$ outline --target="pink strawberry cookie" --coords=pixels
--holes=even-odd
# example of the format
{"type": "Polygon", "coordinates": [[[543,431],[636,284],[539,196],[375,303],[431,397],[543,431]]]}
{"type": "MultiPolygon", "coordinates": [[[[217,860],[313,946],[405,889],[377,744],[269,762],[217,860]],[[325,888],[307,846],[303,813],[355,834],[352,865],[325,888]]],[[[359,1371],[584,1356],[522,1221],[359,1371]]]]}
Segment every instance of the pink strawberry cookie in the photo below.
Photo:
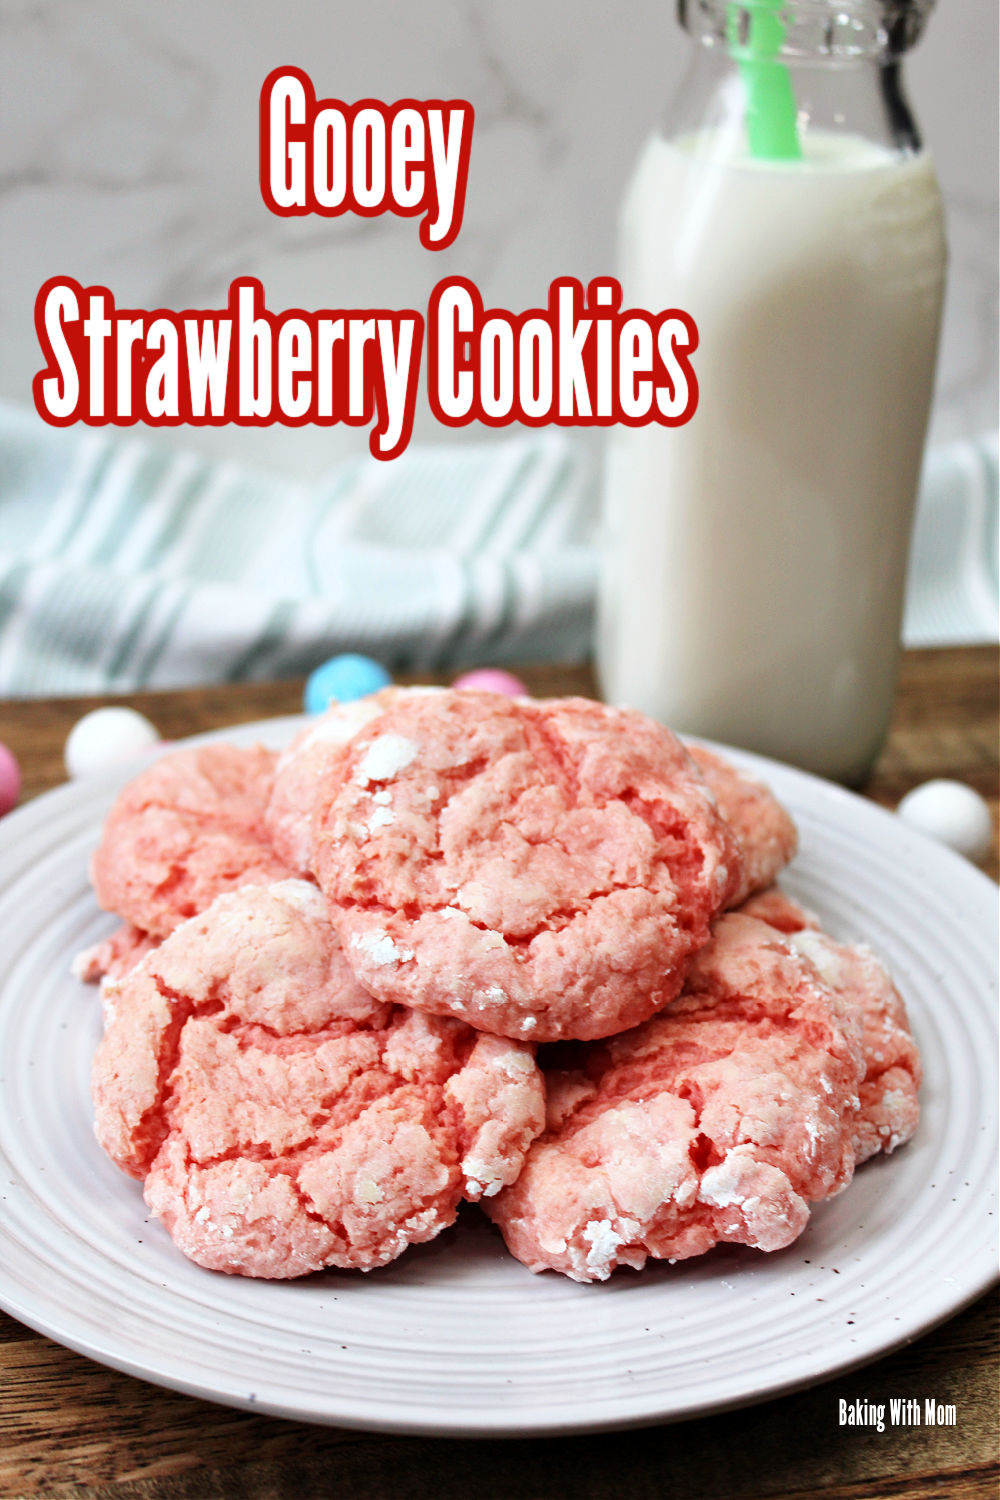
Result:
{"type": "Polygon", "coordinates": [[[518,1181],[487,1208],[515,1256],[535,1271],[552,1268],[580,1281],[605,1280],[618,1265],[640,1268],[650,1256],[674,1261],[703,1253],[721,1241],[773,1251],[791,1244],[807,1225],[811,1203],[837,1193],[849,1183],[856,1163],[852,1141],[863,1064],[858,1026],[811,965],[775,929],[734,913],[718,920],[711,942],[698,954],[682,996],[662,1015],[623,1035],[575,1050],[575,1066],[548,1074],[547,1130],[531,1148],[518,1181]]]}
{"type": "Polygon", "coordinates": [[[273,784],[265,815],[266,829],[276,851],[289,867],[307,874],[312,868],[314,836],[314,809],[318,793],[338,750],[363,727],[381,714],[391,704],[407,694],[437,692],[429,687],[405,689],[390,687],[372,695],[344,703],[335,703],[303,728],[278,757],[273,784]]]}
{"type": "Polygon", "coordinates": [[[785,933],[795,933],[807,927],[819,931],[820,924],[815,914],[808,912],[791,899],[778,885],[772,885],[754,894],[739,907],[741,914],[752,916],[785,933]]]}
{"type": "Polygon", "coordinates": [[[459,1022],[425,1017],[374,999],[360,987],[343,960],[321,895],[311,883],[287,881],[264,888],[249,887],[219,897],[204,914],[182,925],[123,979],[104,983],[105,1032],[95,1057],[92,1084],[98,1140],[121,1169],[143,1180],[145,1200],[186,1255],[207,1268],[265,1278],[295,1277],[328,1265],[369,1269],[394,1259],[410,1244],[428,1240],[454,1220],[460,1200],[488,1197],[515,1179],[529,1143],[544,1124],[543,1085],[529,1047],[478,1035],[459,1022]]]}
{"type": "Polygon", "coordinates": [[[605,1036],[646,1018],[677,995],[688,965],[741,876],[740,849],[681,744],[670,732],[642,716],[579,699],[536,701],[462,690],[402,699],[352,739],[329,774],[317,802],[315,874],[331,901],[347,959],[371,992],[437,1014],[455,1014],[488,1033],[541,1040],[605,1036]]]}
{"type": "Polygon", "coordinates": [[[790,934],[793,947],[810,961],[846,1006],[853,1010],[861,1024],[866,1073],[859,1090],[861,1104],[855,1128],[855,1152],[859,1163],[882,1151],[888,1154],[912,1138],[919,1122],[919,1090],[922,1072],[918,1050],[910,1031],[905,1004],[884,968],[868,948],[842,945],[818,929],[818,922],[776,887],[747,904],[766,920],[790,934]]]}
{"type": "Polygon", "coordinates": [[[92,879],[99,903],[157,939],[166,936],[179,923],[205,909],[216,895],[244,884],[259,884],[282,879],[291,872],[272,847],[263,819],[272,784],[276,755],[262,747],[240,748],[221,742],[175,752],[150,766],[124,788],[109,815],[92,862],[92,879]]]}
{"type": "Polygon", "coordinates": [[[911,1139],[919,1124],[919,1090],[922,1072],[918,1050],[911,1034],[903,1000],[877,958],[865,948],[841,945],[825,934],[805,928],[791,937],[792,946],[812,963],[832,989],[856,1012],[861,1023],[866,1072],[859,1090],[861,1105],[856,1124],[855,1151],[859,1163],[882,1151],[888,1154],[911,1139]]]}
{"type": "Polygon", "coordinates": [[[773,794],[764,784],[743,772],[713,751],[691,743],[686,747],[716,799],[720,811],[733,830],[743,850],[742,878],[730,897],[728,906],[741,906],[751,893],[770,885],[797,851],[797,832],[792,819],[773,794]]]}
{"type": "Polygon", "coordinates": [[[137,964],[146,954],[158,945],[158,940],[127,922],[119,926],[109,937],[79,953],[73,961],[72,974],[84,983],[94,983],[105,977],[120,978],[137,964]]]}

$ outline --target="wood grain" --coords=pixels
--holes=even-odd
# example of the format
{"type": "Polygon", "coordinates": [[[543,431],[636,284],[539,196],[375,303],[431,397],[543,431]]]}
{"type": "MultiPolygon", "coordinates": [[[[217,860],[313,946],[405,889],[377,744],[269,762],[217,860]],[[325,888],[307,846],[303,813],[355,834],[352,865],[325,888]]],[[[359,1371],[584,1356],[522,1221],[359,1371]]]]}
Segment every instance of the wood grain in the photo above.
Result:
{"type": "Polygon", "coordinates": [[[404,1496],[486,1500],[535,1495],[662,1500],[666,1494],[709,1500],[799,1500],[807,1495],[832,1500],[916,1500],[996,1495],[996,1450],[998,1297],[991,1295],[924,1340],[842,1380],[762,1405],[709,1418],[625,1433],[505,1442],[407,1438],[347,1432],[231,1411],[134,1381],[39,1339],[14,1362],[0,1336],[3,1399],[0,1493],[6,1496],[90,1496],[128,1500],[200,1500],[215,1496],[280,1497],[343,1494],[354,1500],[404,1496]],[[887,1394],[955,1402],[959,1420],[955,1428],[872,1431],[838,1427],[838,1398],[884,1400],[887,1394]]]}
{"type": "MultiPolygon", "coordinates": [[[[618,1434],[502,1442],[416,1439],[314,1427],[214,1406],[98,1366],[0,1314],[0,1496],[107,1500],[195,1500],[233,1496],[254,1500],[342,1495],[354,1500],[504,1500],[508,1497],[545,1497],[716,1500],[994,1500],[997,1495],[1000,1301],[993,1292],[932,1333],[864,1370],[760,1406],[694,1421],[618,1434]],[[838,1426],[838,1398],[885,1401],[890,1395],[955,1403],[957,1426],[873,1431],[838,1426]]],[[[890,738],[865,792],[890,807],[912,786],[933,776],[955,776],[975,786],[991,802],[996,830],[998,657],[992,647],[906,653],[890,738]]],[[[302,683],[284,682],[133,695],[123,700],[147,713],[167,739],[300,710],[302,683]]],[[[106,699],[0,702],[0,736],[21,759],[27,798],[63,780],[62,752],[67,732],[82,713],[106,699]]],[[[520,672],[535,693],[594,692],[588,668],[534,667],[520,672]]],[[[998,871],[995,845],[989,870],[998,871]]]]}
{"type": "MultiPolygon", "coordinates": [[[[904,652],[890,736],[874,772],[862,791],[883,805],[894,806],[908,789],[932,777],[951,777],[966,781],[988,799],[994,816],[994,849],[987,871],[997,878],[997,787],[998,653],[994,646],[904,652]]],[[[64,781],[63,748],[70,729],[83,713],[110,701],[132,705],[149,716],[166,739],[176,739],[232,724],[301,711],[303,684],[299,679],[127,695],[119,698],[72,698],[37,700],[0,700],[0,736],[21,760],[25,800],[64,781]]],[[[590,667],[526,665],[517,672],[537,696],[573,692],[593,696],[597,690],[590,667]]],[[[446,679],[424,676],[421,681],[442,681],[446,679]]]]}

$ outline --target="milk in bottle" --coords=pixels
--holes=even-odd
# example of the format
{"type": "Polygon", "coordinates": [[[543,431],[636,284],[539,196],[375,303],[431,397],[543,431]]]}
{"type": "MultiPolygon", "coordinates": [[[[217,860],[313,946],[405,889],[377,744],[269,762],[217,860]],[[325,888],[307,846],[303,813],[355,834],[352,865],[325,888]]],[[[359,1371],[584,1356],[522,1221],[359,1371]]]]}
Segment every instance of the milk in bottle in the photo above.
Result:
{"type": "MultiPolygon", "coordinates": [[[[683,308],[699,329],[697,412],[683,428],[617,428],[610,445],[605,480],[605,562],[599,610],[598,666],[606,697],[647,711],[677,729],[756,749],[841,780],[859,781],[878,755],[892,706],[909,535],[933,382],[945,264],[941,202],[931,159],[919,144],[899,86],[897,59],[883,28],[847,34],[854,52],[839,58],[827,29],[827,55],[810,53],[818,11],[864,13],[876,22],[886,7],[868,0],[834,7],[800,0],[783,40],[796,107],[792,151],[776,158],[754,154],[746,122],[746,85],[731,62],[732,12],[756,7],[720,6],[720,31],[707,45],[725,54],[708,118],[648,142],[628,189],[622,217],[621,275],[625,305],[683,308]]],[[[703,30],[713,7],[702,3],[697,10],[703,30]]]]}

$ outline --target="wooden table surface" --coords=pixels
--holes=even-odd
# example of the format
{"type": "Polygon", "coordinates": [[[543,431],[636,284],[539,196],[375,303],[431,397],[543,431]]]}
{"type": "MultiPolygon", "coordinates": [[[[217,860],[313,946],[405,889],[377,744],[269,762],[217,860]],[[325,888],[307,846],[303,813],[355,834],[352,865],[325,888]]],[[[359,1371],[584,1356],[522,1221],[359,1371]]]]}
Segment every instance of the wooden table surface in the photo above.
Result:
{"type": "MultiPolygon", "coordinates": [[[[931,1500],[995,1500],[998,1493],[998,1298],[991,1293],[909,1347],[842,1379],[738,1412],[624,1433],[550,1439],[479,1441],[382,1436],[318,1427],[231,1410],[158,1388],[92,1363],[0,1314],[0,1495],[172,1500],[188,1497],[303,1497],[341,1495],[351,1500],[492,1500],[510,1496],[710,1500],[931,1500]],[[955,1427],[840,1428],[838,1399],[884,1401],[890,1396],[955,1404],[955,1427]]],[[[997,652],[990,647],[906,653],[890,740],[864,792],[891,807],[909,787],[936,775],[962,778],[988,798],[997,821],[997,652]]],[[[140,695],[124,699],[147,712],[167,739],[300,709],[302,684],[285,682],[140,695]]],[[[0,702],[0,736],[22,760],[27,798],[63,781],[62,748],[71,724],[100,699],[0,702]]],[[[586,668],[553,668],[522,672],[535,692],[593,691],[586,668]]],[[[996,837],[989,872],[997,874],[996,837]]]]}

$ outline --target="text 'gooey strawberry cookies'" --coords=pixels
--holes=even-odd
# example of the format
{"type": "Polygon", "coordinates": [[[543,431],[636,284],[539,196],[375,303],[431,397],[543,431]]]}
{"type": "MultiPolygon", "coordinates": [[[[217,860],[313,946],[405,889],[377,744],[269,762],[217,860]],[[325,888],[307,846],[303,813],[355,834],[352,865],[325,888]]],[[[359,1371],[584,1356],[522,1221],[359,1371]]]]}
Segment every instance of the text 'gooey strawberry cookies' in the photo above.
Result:
{"type": "Polygon", "coordinates": [[[94,1060],[93,1091],[98,1139],[120,1168],[144,1180],[144,1195],[181,1250],[207,1268],[260,1277],[291,1278],[329,1265],[369,1270],[452,1224],[461,1200],[488,1197],[513,1181],[544,1116],[542,1083],[530,1047],[480,1036],[458,1021],[427,1017],[374,999],[360,987],[343,961],[321,894],[306,882],[288,881],[222,895],[206,912],[181,926],[122,980],[104,983],[105,1031],[94,1060]]]}
{"type": "Polygon", "coordinates": [[[722,1241],[775,1250],[790,1244],[806,1227],[810,1204],[844,1188],[855,1167],[854,1130],[865,1067],[858,1022],[786,938],[761,922],[734,913],[718,920],[713,938],[697,957],[682,996],[663,1014],[622,1036],[576,1049],[573,1067],[548,1074],[548,1129],[530,1150],[520,1178],[487,1208],[513,1253],[533,1270],[552,1268],[580,1281],[606,1279],[617,1265],[640,1268],[649,1256],[677,1260],[700,1254],[722,1241]]]}
{"type": "Polygon", "coordinates": [[[691,959],[741,878],[741,849],[685,750],[671,733],[642,716],[579,699],[534,701],[466,691],[400,699],[345,746],[316,803],[314,871],[330,901],[348,962],[371,992],[435,1014],[456,1014],[486,1033],[542,1040],[603,1037],[645,1019],[677,994],[691,959]]]}

